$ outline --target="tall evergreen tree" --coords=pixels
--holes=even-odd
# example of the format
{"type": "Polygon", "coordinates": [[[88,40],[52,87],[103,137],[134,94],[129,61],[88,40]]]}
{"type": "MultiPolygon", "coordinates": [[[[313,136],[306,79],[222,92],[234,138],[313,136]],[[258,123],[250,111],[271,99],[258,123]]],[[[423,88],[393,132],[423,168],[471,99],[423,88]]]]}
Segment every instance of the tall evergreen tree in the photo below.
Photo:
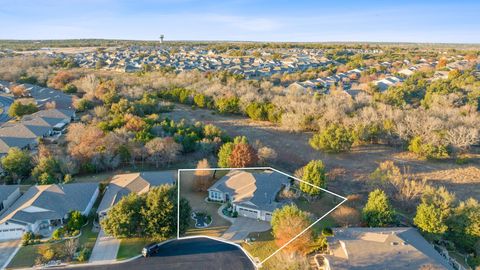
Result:
{"type": "Polygon", "coordinates": [[[363,209],[363,217],[368,226],[373,227],[383,227],[394,223],[395,219],[395,213],[389,202],[388,198],[384,191],[379,189],[376,189],[369,194],[368,202],[363,209]]]}

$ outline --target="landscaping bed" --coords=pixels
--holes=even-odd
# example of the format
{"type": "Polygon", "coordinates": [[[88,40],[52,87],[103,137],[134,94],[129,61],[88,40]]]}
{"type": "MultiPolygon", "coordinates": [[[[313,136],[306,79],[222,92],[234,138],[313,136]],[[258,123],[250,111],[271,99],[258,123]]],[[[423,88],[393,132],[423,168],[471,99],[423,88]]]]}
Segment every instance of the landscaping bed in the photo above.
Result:
{"type": "Polygon", "coordinates": [[[209,215],[205,213],[201,212],[193,212],[192,215],[192,219],[195,220],[195,227],[198,228],[205,228],[211,225],[212,221],[212,217],[209,215]]]}

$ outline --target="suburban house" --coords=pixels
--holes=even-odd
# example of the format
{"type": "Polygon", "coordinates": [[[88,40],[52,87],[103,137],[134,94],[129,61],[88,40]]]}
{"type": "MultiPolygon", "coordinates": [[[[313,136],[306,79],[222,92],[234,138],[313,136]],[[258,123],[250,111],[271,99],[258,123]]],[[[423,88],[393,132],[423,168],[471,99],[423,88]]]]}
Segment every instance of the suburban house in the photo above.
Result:
{"type": "Polygon", "coordinates": [[[171,171],[153,171],[151,172],[146,172],[123,174],[114,176],[106,189],[97,211],[98,216],[101,218],[107,215],[108,210],[125,196],[133,192],[138,194],[142,194],[148,192],[153,187],[167,184],[171,185],[175,185],[175,174],[171,171]]]}
{"type": "Polygon", "coordinates": [[[0,188],[0,214],[7,210],[6,209],[12,205],[14,201],[20,197],[20,190],[18,185],[1,185],[0,188]]]}
{"type": "Polygon", "coordinates": [[[84,215],[88,215],[98,195],[99,191],[97,183],[74,183],[61,185],[62,184],[32,186],[5,211],[0,217],[0,240],[9,239],[20,239],[25,232],[31,232],[45,236],[49,236],[54,229],[64,223],[68,215],[72,211],[79,211],[84,215]]]}
{"type": "Polygon", "coordinates": [[[32,98],[34,98],[36,103],[39,108],[44,109],[47,103],[55,103],[55,108],[65,110],[73,110],[73,96],[65,93],[61,91],[50,88],[37,86],[38,85],[24,84],[28,92],[32,98]]]}
{"type": "Polygon", "coordinates": [[[18,122],[8,122],[0,126],[0,157],[6,154],[10,148],[15,147],[28,150],[33,149],[38,145],[38,138],[47,138],[56,134],[59,134],[75,117],[75,112],[72,110],[51,109],[47,110],[44,110],[25,116],[18,122]]]}
{"type": "Polygon", "coordinates": [[[409,227],[381,228],[333,228],[334,237],[328,237],[328,242],[329,250],[327,255],[316,255],[316,262],[326,270],[358,269],[366,270],[372,269],[423,269],[454,269],[447,259],[443,256],[429,243],[425,240],[415,228],[409,227]]]}
{"type": "Polygon", "coordinates": [[[397,85],[401,83],[402,81],[402,79],[394,76],[389,76],[389,77],[372,82],[378,87],[381,92],[385,91],[391,86],[397,85]]]}
{"type": "Polygon", "coordinates": [[[270,221],[274,210],[283,206],[283,204],[276,201],[277,194],[284,188],[288,189],[290,186],[290,179],[286,176],[282,174],[268,170],[261,172],[248,172],[240,170],[233,170],[213,184],[208,190],[208,199],[215,201],[228,202],[232,203],[233,209],[239,213],[237,215],[266,221],[270,221]]]}

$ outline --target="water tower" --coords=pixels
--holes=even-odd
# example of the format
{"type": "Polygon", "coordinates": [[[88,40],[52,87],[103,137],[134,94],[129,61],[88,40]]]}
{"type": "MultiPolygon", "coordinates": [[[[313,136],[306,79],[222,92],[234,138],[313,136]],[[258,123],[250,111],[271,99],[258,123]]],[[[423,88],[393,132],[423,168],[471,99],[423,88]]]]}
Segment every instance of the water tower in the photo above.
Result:
{"type": "Polygon", "coordinates": [[[160,35],[160,43],[163,43],[164,35],[162,35],[164,34],[160,35]]]}

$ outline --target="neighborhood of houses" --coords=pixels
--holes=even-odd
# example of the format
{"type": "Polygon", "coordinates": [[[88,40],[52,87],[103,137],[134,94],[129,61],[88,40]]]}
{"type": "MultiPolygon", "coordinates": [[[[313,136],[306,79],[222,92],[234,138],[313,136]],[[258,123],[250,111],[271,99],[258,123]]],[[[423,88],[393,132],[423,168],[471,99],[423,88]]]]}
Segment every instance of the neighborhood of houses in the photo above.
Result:
{"type": "Polygon", "coordinates": [[[213,49],[209,50],[204,47],[188,46],[182,46],[177,48],[130,47],[124,48],[108,48],[102,51],[84,52],[73,54],[57,53],[48,49],[43,50],[52,57],[64,59],[69,58],[73,58],[80,67],[91,68],[101,68],[125,72],[134,72],[142,70],[143,67],[147,65],[155,69],[167,67],[173,68],[178,71],[192,70],[207,71],[216,71],[225,70],[233,74],[241,74],[248,78],[256,78],[267,77],[279,73],[290,73],[328,65],[329,64],[335,64],[335,61],[330,60],[324,56],[323,50],[296,49],[292,49],[281,51],[289,57],[282,59],[272,59],[272,53],[263,51],[260,57],[238,56],[225,55],[213,49]]]}
{"type": "Polygon", "coordinates": [[[49,88],[25,84],[27,91],[24,98],[31,99],[29,102],[34,102],[40,110],[32,114],[23,116],[19,119],[14,119],[10,120],[7,114],[8,108],[12,103],[13,97],[9,95],[10,91],[11,83],[0,81],[0,89],[4,94],[0,95],[0,101],[2,108],[0,115],[0,158],[8,153],[9,149],[15,147],[24,150],[35,152],[40,140],[46,140],[52,142],[56,141],[65,131],[68,124],[75,120],[76,115],[72,105],[72,96],[65,94],[60,91],[49,88]],[[55,104],[54,108],[47,108],[46,103],[55,104]]]}
{"type": "MultiPolygon", "coordinates": [[[[324,77],[304,81],[294,82],[287,87],[292,88],[304,92],[308,89],[328,94],[333,86],[341,86],[345,93],[353,96],[359,91],[360,79],[362,72],[368,70],[364,66],[324,77]]],[[[435,68],[439,61],[430,62],[424,59],[420,59],[417,64],[412,64],[408,60],[392,62],[383,62],[378,65],[386,71],[381,72],[379,78],[371,82],[371,83],[377,87],[380,92],[384,92],[391,86],[399,85],[406,79],[418,71],[435,68]],[[388,72],[389,69],[396,65],[397,66],[407,66],[407,68],[402,69],[397,72],[388,72]]],[[[435,71],[431,79],[432,80],[444,79],[448,78],[448,71],[455,69],[463,69],[468,63],[464,60],[460,60],[447,64],[445,71],[435,71]]]]}
{"type": "Polygon", "coordinates": [[[7,154],[10,148],[15,147],[26,150],[35,150],[38,145],[38,139],[55,140],[60,136],[70,122],[74,120],[75,116],[75,111],[71,110],[51,109],[39,111],[30,115],[23,116],[19,122],[9,122],[5,123],[0,126],[0,156],[3,156],[7,154]]]}
{"type": "MultiPolygon", "coordinates": [[[[22,194],[16,185],[0,185],[0,240],[20,239],[25,232],[32,232],[45,238],[51,237],[52,232],[63,225],[71,211],[79,211],[84,215],[89,215],[96,200],[101,198],[96,214],[100,219],[109,214],[108,210],[123,197],[131,193],[142,194],[155,186],[165,185],[175,185],[177,181],[174,171],[150,171],[144,172],[121,174],[112,177],[103,194],[99,194],[99,186],[98,182],[44,185],[32,186],[22,194]]],[[[424,265],[432,266],[432,269],[454,269],[446,256],[425,240],[416,229],[409,227],[397,228],[334,228],[332,237],[328,237],[328,251],[313,255],[320,269],[328,270],[347,269],[406,269],[417,269],[424,265]]],[[[274,210],[282,206],[275,198],[282,189],[290,189],[291,179],[280,173],[269,171],[258,171],[232,170],[213,184],[208,190],[208,199],[224,203],[231,203],[239,214],[236,219],[246,219],[264,223],[269,221],[274,210]]],[[[99,248],[94,248],[92,253],[99,252],[99,248]]],[[[239,221],[233,221],[232,227],[239,221]]]]}
{"type": "MultiPolygon", "coordinates": [[[[276,74],[286,74],[330,67],[341,67],[344,63],[328,58],[327,50],[321,49],[292,48],[273,51],[263,50],[256,57],[252,56],[253,51],[245,50],[245,55],[240,56],[230,55],[229,51],[223,52],[201,46],[188,46],[170,47],[161,45],[161,47],[146,47],[138,46],[105,48],[101,50],[95,50],[81,51],[76,53],[56,52],[55,49],[45,48],[34,54],[45,53],[50,57],[57,59],[72,59],[80,67],[113,70],[123,72],[137,72],[147,68],[152,69],[171,68],[178,72],[191,70],[206,71],[226,71],[232,74],[242,75],[249,79],[256,79],[269,78],[276,74]],[[275,54],[279,54],[281,57],[271,58],[275,54]]],[[[338,71],[327,76],[300,81],[289,82],[286,89],[310,90],[328,93],[333,86],[340,86],[348,95],[356,95],[359,91],[360,78],[366,72],[375,74],[376,78],[369,82],[378,87],[379,91],[386,91],[390,86],[399,85],[408,77],[418,71],[435,68],[440,61],[422,58],[414,62],[406,59],[393,61],[375,62],[345,71],[338,71]]],[[[449,57],[445,70],[437,70],[430,80],[444,79],[448,77],[448,70],[457,69],[464,69],[469,63],[460,55],[449,57]]],[[[381,50],[345,49],[343,53],[353,53],[375,55],[384,52],[381,50]]]]}
{"type": "MultiPolygon", "coordinates": [[[[101,194],[99,182],[88,182],[31,186],[27,188],[17,185],[0,185],[0,241],[20,240],[25,233],[30,232],[45,239],[51,238],[54,231],[63,226],[72,211],[77,211],[86,216],[94,214],[100,220],[108,216],[108,211],[124,197],[132,193],[142,195],[157,186],[179,184],[174,171],[145,171],[113,175],[101,194]]],[[[273,59],[270,52],[263,52],[260,57],[223,56],[212,50],[194,47],[180,47],[175,53],[165,47],[159,49],[135,47],[78,53],[72,56],[80,67],[98,68],[100,62],[101,68],[129,72],[139,71],[146,65],[156,68],[171,67],[178,71],[189,70],[211,71],[224,70],[253,79],[332,65],[339,66],[339,62],[326,58],[322,50],[300,49],[290,49],[282,52],[288,56],[281,59],[273,59]]],[[[333,235],[328,237],[328,250],[314,255],[318,268],[323,270],[352,269],[418,269],[427,264],[434,269],[464,269],[450,258],[447,252],[427,242],[415,228],[409,227],[381,228],[353,228],[333,228],[333,235]]],[[[230,223],[224,235],[231,235],[227,240],[248,242],[249,233],[271,230],[271,222],[274,211],[293,201],[289,199],[279,199],[281,193],[295,190],[293,179],[283,174],[269,170],[232,170],[215,180],[202,195],[201,203],[194,205],[194,209],[205,204],[214,204],[216,216],[212,218],[223,218],[230,223]]],[[[72,107],[72,96],[50,88],[25,84],[27,91],[26,98],[31,98],[37,105],[40,111],[9,121],[6,112],[13,99],[8,95],[0,95],[0,102],[3,107],[0,117],[0,156],[4,156],[13,147],[33,152],[37,151],[39,140],[56,141],[65,133],[68,126],[77,117],[72,107]],[[54,103],[54,109],[46,105],[54,103]]],[[[354,95],[359,79],[368,67],[359,67],[325,77],[292,83],[287,87],[328,93],[332,87],[340,86],[348,95],[354,95]]],[[[381,91],[387,91],[390,86],[398,85],[418,70],[435,67],[438,62],[421,59],[415,63],[404,61],[400,63],[383,62],[378,64],[384,68],[380,76],[372,82],[381,91]],[[387,71],[395,65],[405,67],[394,72],[387,71]]],[[[444,70],[436,70],[431,80],[446,78],[449,70],[461,68],[468,63],[458,59],[449,63],[444,70]]],[[[0,91],[9,94],[11,83],[0,81],[0,91]]],[[[52,57],[67,58],[73,55],[50,52],[52,57]]],[[[109,237],[100,232],[96,245],[109,237]]],[[[93,258],[101,248],[96,246],[92,252],[93,258]]],[[[208,227],[209,223],[203,220],[202,227],[208,227]]]]}

